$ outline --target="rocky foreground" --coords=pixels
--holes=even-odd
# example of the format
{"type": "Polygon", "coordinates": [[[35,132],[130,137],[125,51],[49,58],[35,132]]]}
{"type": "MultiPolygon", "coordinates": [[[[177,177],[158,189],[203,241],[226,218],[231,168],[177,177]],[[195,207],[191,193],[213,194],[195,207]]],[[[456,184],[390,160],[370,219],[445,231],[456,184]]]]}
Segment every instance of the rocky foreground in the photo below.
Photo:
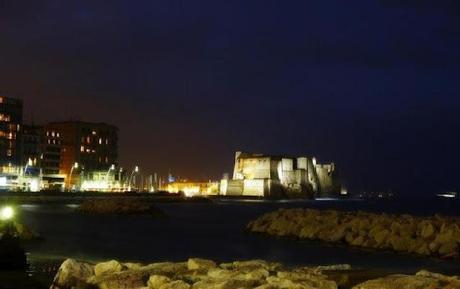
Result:
{"type": "Polygon", "coordinates": [[[460,251],[460,218],[453,218],[437,216],[429,217],[417,217],[406,215],[377,214],[362,212],[346,212],[331,210],[301,209],[281,209],[264,215],[248,224],[247,229],[254,233],[262,233],[274,236],[326,241],[327,242],[347,244],[353,246],[368,248],[391,250],[445,258],[458,258],[460,251]]]}
{"type": "Polygon", "coordinates": [[[79,212],[89,214],[110,214],[127,215],[146,214],[144,215],[162,216],[164,215],[162,211],[158,209],[152,204],[148,202],[138,201],[140,200],[122,198],[118,199],[97,199],[87,200],[81,203],[78,209],[79,212]]]}
{"type": "MultiPolygon", "coordinates": [[[[152,289],[241,289],[247,288],[268,289],[327,289],[348,288],[330,276],[338,270],[351,269],[344,265],[310,268],[300,268],[288,269],[279,264],[257,260],[218,264],[210,260],[198,259],[190,259],[186,262],[178,263],[157,263],[145,265],[112,261],[95,264],[86,263],[68,259],[61,266],[50,289],[152,289]]],[[[367,281],[352,288],[357,289],[409,289],[413,288],[454,289],[460,288],[460,279],[456,277],[450,277],[423,271],[413,275],[394,275],[374,280],[367,281]]]]}

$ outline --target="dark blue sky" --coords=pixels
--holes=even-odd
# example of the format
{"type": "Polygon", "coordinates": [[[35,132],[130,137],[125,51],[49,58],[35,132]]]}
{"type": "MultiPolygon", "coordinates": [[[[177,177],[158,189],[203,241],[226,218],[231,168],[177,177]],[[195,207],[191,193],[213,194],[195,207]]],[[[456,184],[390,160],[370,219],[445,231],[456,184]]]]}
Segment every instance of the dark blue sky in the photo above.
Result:
{"type": "Polygon", "coordinates": [[[460,31],[460,1],[397,0],[365,1],[278,1],[216,0],[196,1],[176,0],[98,1],[50,0],[42,1],[0,0],[0,93],[23,98],[26,106],[26,119],[40,122],[73,118],[114,123],[121,128],[120,154],[122,163],[132,165],[138,162],[146,172],[174,172],[179,175],[199,178],[220,177],[222,173],[232,171],[233,151],[240,149],[248,151],[295,155],[314,155],[321,161],[335,161],[351,190],[392,190],[415,194],[459,189],[460,139],[459,97],[460,31]]]}

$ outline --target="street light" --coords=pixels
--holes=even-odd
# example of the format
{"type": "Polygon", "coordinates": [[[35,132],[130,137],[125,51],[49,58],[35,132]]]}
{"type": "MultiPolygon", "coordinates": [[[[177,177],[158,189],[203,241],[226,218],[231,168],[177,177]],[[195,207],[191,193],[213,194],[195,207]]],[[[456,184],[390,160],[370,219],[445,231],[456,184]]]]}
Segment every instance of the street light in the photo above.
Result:
{"type": "Polygon", "coordinates": [[[14,211],[12,207],[10,206],[6,206],[2,208],[1,207],[0,214],[0,220],[3,221],[7,221],[11,220],[14,216],[14,211]]]}
{"type": "Polygon", "coordinates": [[[71,187],[71,182],[72,176],[74,169],[78,169],[79,167],[79,166],[78,162],[75,162],[71,169],[69,176],[69,187],[71,187]]]}

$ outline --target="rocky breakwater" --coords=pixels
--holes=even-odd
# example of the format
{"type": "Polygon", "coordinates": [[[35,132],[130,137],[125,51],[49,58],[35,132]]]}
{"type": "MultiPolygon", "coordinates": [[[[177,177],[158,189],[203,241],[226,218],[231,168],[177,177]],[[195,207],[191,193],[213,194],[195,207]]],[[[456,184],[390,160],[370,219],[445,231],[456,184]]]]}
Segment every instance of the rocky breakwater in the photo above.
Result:
{"type": "Polygon", "coordinates": [[[391,250],[445,258],[458,258],[460,251],[460,218],[436,216],[430,217],[418,217],[407,215],[378,214],[362,212],[346,212],[331,210],[301,209],[281,209],[262,216],[248,224],[247,228],[250,232],[282,237],[293,237],[302,239],[319,240],[335,243],[347,244],[353,246],[377,249],[391,250]]]}
{"type": "Polygon", "coordinates": [[[164,216],[163,212],[157,208],[149,202],[142,201],[133,199],[123,198],[115,199],[99,199],[87,200],[81,203],[77,210],[82,213],[89,214],[107,214],[130,215],[138,215],[136,214],[152,215],[158,217],[164,216]]]}
{"type": "Polygon", "coordinates": [[[144,265],[111,261],[93,265],[68,259],[61,266],[50,289],[87,289],[91,288],[108,289],[219,289],[253,288],[264,289],[290,288],[307,289],[311,288],[320,289],[338,289],[337,284],[326,276],[322,270],[328,270],[328,268],[300,268],[289,270],[276,263],[270,263],[260,260],[227,263],[219,265],[210,260],[198,259],[190,259],[186,262],[176,263],[167,262],[144,265]]]}

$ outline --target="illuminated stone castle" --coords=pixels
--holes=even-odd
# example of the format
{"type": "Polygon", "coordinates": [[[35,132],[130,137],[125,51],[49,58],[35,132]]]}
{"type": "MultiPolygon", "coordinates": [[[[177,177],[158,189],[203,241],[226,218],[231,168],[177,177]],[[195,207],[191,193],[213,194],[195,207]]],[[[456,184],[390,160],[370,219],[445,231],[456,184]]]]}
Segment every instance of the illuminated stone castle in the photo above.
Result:
{"type": "Polygon", "coordinates": [[[315,158],[301,157],[294,158],[288,157],[236,152],[234,170],[232,179],[223,179],[221,182],[220,191],[221,195],[234,196],[280,197],[309,197],[335,194],[339,194],[341,188],[334,163],[328,164],[317,164],[315,158]]]}

